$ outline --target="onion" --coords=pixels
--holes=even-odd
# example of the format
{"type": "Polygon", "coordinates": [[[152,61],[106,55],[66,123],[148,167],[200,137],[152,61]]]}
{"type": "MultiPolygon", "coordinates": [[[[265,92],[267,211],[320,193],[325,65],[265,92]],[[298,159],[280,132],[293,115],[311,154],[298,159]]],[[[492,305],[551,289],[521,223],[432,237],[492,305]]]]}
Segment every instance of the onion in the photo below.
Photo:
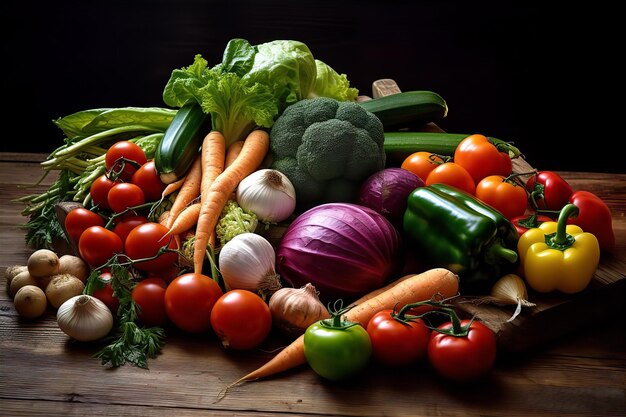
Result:
{"type": "Polygon", "coordinates": [[[324,303],[342,298],[345,303],[351,301],[377,288],[382,287],[394,271],[400,251],[400,235],[390,222],[380,214],[366,207],[348,203],[327,203],[310,209],[299,216],[290,224],[282,238],[277,249],[277,270],[282,279],[294,287],[301,287],[309,283],[313,284],[319,292],[320,298],[324,303]]]}
{"type": "Polygon", "coordinates": [[[417,175],[405,169],[393,167],[384,169],[376,172],[366,179],[361,186],[359,193],[359,204],[368,207],[381,214],[393,223],[401,221],[402,217],[407,206],[407,199],[411,192],[416,188],[424,186],[424,181],[417,175]]]}

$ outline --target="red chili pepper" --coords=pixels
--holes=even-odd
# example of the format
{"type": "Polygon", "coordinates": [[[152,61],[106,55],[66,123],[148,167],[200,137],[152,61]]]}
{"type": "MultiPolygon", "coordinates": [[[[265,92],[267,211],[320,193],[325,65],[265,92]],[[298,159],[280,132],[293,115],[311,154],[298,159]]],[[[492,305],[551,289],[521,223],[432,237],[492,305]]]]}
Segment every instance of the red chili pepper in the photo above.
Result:
{"type": "Polygon", "coordinates": [[[525,233],[528,229],[532,228],[536,228],[542,223],[548,221],[555,221],[550,217],[543,215],[531,214],[529,215],[524,215],[515,217],[511,219],[511,221],[515,227],[517,231],[519,236],[525,233]]]}
{"type": "Polygon", "coordinates": [[[577,225],[587,232],[594,234],[598,240],[601,250],[605,251],[609,251],[615,247],[615,238],[612,226],[612,218],[610,210],[601,198],[590,192],[581,190],[573,193],[568,201],[577,206],[580,212],[577,217],[568,219],[568,223],[577,225]]]}
{"type": "Polygon", "coordinates": [[[541,171],[530,177],[527,182],[526,189],[530,194],[529,198],[531,207],[541,210],[552,210],[559,211],[568,203],[573,191],[572,187],[560,176],[554,172],[550,171],[541,171]]]}

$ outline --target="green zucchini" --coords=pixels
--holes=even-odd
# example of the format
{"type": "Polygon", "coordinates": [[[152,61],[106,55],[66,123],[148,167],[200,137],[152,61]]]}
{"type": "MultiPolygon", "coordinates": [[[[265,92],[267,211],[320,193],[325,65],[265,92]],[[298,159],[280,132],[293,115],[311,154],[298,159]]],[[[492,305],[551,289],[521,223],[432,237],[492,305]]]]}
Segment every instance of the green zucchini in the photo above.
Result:
{"type": "Polygon", "coordinates": [[[436,122],[446,117],[448,110],[446,102],[441,96],[436,93],[429,91],[407,91],[358,102],[364,109],[376,115],[381,121],[385,130],[405,127],[422,125],[431,122],[436,122]]]}
{"type": "Polygon", "coordinates": [[[182,106],[174,116],[171,123],[165,132],[164,136],[156,150],[154,160],[156,169],[162,182],[168,184],[173,182],[184,176],[198,154],[203,140],[210,117],[202,109],[200,105],[195,102],[191,102],[182,106]]]}
{"type": "MultiPolygon", "coordinates": [[[[419,132],[400,131],[396,132],[385,132],[384,149],[389,163],[400,163],[413,152],[424,151],[440,155],[452,157],[459,143],[470,135],[465,134],[438,132],[419,132]]],[[[521,155],[520,150],[508,142],[492,137],[488,137],[489,141],[496,146],[502,151],[508,152],[510,157],[514,158],[521,155]]]]}

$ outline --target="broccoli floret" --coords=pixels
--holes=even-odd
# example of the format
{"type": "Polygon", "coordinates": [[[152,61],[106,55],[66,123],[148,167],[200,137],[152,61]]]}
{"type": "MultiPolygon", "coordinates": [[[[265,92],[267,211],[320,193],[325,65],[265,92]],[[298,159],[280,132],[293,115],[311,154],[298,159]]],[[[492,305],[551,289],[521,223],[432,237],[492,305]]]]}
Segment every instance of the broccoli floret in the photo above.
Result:
{"type": "Polygon", "coordinates": [[[227,203],[221,213],[216,228],[216,234],[219,241],[222,246],[237,235],[246,232],[254,232],[257,226],[258,222],[257,216],[253,213],[240,207],[235,200],[230,199],[227,203]]]}
{"type": "Polygon", "coordinates": [[[325,202],[353,202],[361,182],[373,173],[385,167],[384,136],[382,123],[375,115],[365,110],[355,102],[344,102],[324,97],[300,100],[287,108],[274,124],[270,133],[270,147],[273,158],[272,168],[284,173],[293,184],[296,192],[299,209],[305,209],[325,202]]]}

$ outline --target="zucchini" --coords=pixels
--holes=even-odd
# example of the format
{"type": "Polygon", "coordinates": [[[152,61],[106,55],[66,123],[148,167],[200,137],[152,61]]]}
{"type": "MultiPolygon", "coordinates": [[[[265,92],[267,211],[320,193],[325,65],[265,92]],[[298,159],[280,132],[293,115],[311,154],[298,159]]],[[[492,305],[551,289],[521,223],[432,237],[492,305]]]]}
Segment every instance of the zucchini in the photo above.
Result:
{"type": "MultiPolygon", "coordinates": [[[[422,151],[430,152],[435,154],[452,157],[459,143],[470,135],[465,134],[438,132],[418,132],[401,131],[397,132],[384,132],[385,137],[383,146],[389,164],[400,163],[407,157],[415,152],[422,151]]],[[[502,151],[507,151],[512,159],[521,155],[520,150],[508,142],[492,137],[488,137],[489,141],[499,148],[502,151]]]]}
{"type": "Polygon", "coordinates": [[[429,91],[407,91],[358,102],[364,109],[376,115],[381,121],[385,130],[402,127],[417,126],[432,122],[436,122],[446,117],[448,110],[446,102],[441,96],[436,93],[429,91]]]}
{"type": "Polygon", "coordinates": [[[193,162],[200,149],[210,117],[204,112],[199,104],[195,102],[191,102],[182,106],[174,116],[171,123],[165,132],[164,136],[156,150],[154,160],[156,169],[162,182],[168,184],[177,180],[185,174],[193,162]]]}

